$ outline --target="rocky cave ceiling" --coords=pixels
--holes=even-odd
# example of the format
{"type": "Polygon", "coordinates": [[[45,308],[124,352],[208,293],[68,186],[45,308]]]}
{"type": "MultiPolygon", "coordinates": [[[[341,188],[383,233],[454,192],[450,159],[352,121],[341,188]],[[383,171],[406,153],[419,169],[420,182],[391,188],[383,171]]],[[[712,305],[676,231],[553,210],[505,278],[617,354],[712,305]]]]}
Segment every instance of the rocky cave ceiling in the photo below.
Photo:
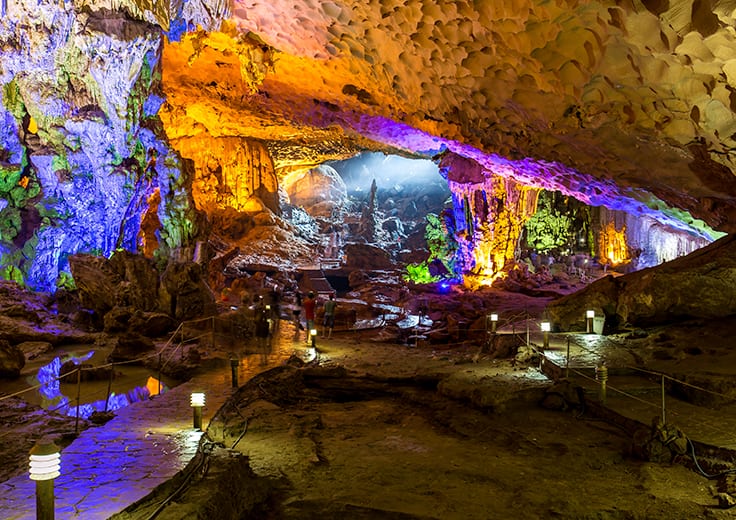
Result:
{"type": "Polygon", "coordinates": [[[173,36],[163,51],[163,85],[166,101],[160,113],[170,140],[206,133],[215,136],[246,136],[266,141],[278,172],[343,157],[364,149],[431,156],[444,149],[476,160],[488,170],[530,184],[569,193],[586,202],[629,210],[663,207],[661,200],[725,232],[736,230],[736,181],[732,173],[736,132],[736,36],[733,25],[736,2],[632,1],[606,2],[562,1],[357,1],[239,0],[228,6],[190,3],[187,17],[199,23],[199,30],[173,36]],[[221,12],[224,23],[209,14],[221,12]]]}
{"type": "MultiPolygon", "coordinates": [[[[2,89],[0,148],[0,278],[22,281],[45,290],[68,280],[68,257],[80,251],[107,256],[119,248],[159,257],[180,256],[208,237],[213,207],[222,219],[279,207],[278,182],[323,162],[370,150],[437,160],[455,192],[481,197],[501,185],[558,190],[587,204],[625,211],[635,219],[645,215],[701,239],[736,230],[736,186],[733,169],[736,135],[736,37],[732,22],[736,0],[680,2],[449,1],[179,0],[170,3],[147,0],[0,0],[0,82],[2,89]]],[[[489,238],[495,227],[482,223],[489,238]]]]}

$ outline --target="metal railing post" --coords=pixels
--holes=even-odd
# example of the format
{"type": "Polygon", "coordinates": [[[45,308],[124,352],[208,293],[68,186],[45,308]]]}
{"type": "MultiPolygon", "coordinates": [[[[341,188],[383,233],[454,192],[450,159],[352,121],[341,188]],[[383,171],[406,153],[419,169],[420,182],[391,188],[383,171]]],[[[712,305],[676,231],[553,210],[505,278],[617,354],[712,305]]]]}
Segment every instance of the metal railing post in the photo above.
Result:
{"type": "Polygon", "coordinates": [[[76,404],[77,408],[76,410],[75,429],[75,433],[79,433],[79,420],[80,408],[81,386],[81,366],[78,366],[77,371],[77,389],[76,404]]]}
{"type": "Polygon", "coordinates": [[[661,379],[661,393],[662,423],[666,425],[666,414],[665,391],[665,378],[664,374],[662,374],[661,379]]]}
{"type": "Polygon", "coordinates": [[[606,400],[606,388],[608,377],[608,369],[604,364],[596,367],[596,380],[600,381],[600,385],[599,396],[601,403],[605,404],[606,400]]]}
{"type": "Polygon", "coordinates": [[[114,363],[111,363],[110,370],[110,376],[108,380],[107,392],[106,397],[104,411],[106,414],[108,410],[110,396],[111,392],[111,387],[112,381],[114,374],[114,363]]]}

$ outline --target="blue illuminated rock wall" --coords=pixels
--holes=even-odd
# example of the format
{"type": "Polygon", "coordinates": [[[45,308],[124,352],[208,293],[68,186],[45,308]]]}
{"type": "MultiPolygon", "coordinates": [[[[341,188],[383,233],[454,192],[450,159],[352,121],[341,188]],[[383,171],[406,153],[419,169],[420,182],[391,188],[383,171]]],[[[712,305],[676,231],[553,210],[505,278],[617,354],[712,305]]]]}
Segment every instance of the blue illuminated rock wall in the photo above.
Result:
{"type": "MultiPolygon", "coordinates": [[[[117,7],[118,13],[99,6],[76,12],[73,2],[19,2],[4,3],[0,34],[0,82],[2,89],[0,148],[0,277],[20,282],[36,290],[51,291],[69,281],[67,256],[79,252],[109,256],[117,247],[136,252],[141,244],[140,221],[148,208],[147,199],[157,188],[162,196],[157,213],[162,226],[155,233],[160,246],[156,252],[163,260],[175,249],[190,245],[198,231],[189,188],[191,181],[183,172],[181,158],[169,148],[157,112],[164,101],[159,94],[163,30],[154,21],[162,19],[131,5],[117,7]]],[[[180,19],[176,25],[178,31],[192,24],[180,19]]]]}

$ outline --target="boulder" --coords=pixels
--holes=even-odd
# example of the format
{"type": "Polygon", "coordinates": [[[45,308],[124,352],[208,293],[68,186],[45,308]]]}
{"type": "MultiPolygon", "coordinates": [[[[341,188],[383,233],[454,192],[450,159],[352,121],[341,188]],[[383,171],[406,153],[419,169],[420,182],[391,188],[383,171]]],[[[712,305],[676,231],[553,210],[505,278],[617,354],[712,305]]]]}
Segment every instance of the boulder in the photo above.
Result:
{"type": "Polygon", "coordinates": [[[116,338],[115,346],[108,359],[112,362],[131,361],[140,359],[151,353],[155,350],[155,343],[150,339],[135,333],[129,333],[116,338]]]}
{"type": "Polygon", "coordinates": [[[21,371],[25,364],[25,356],[22,350],[16,346],[12,345],[7,340],[0,340],[0,378],[15,378],[19,377],[21,371]]]}
{"type": "Polygon", "coordinates": [[[81,305],[86,308],[90,309],[102,316],[115,305],[116,288],[120,281],[116,274],[105,258],[86,254],[75,254],[68,257],[70,269],[77,288],[81,305]]]}
{"type": "Polygon", "coordinates": [[[555,301],[548,308],[551,318],[560,330],[583,330],[586,310],[591,308],[602,312],[606,319],[606,325],[650,326],[672,323],[693,318],[714,319],[736,314],[736,301],[732,296],[736,288],[736,236],[730,235],[690,254],[652,268],[617,277],[608,276],[591,284],[583,290],[555,301]]]}
{"type": "Polygon", "coordinates": [[[382,270],[394,268],[394,264],[389,254],[384,250],[378,247],[368,244],[350,243],[344,245],[345,263],[346,267],[354,269],[375,270],[382,270]]]}
{"type": "Polygon", "coordinates": [[[159,275],[152,260],[126,251],[116,251],[110,259],[84,254],[77,254],[69,257],[70,268],[78,290],[80,301],[83,306],[103,315],[116,306],[130,306],[147,311],[157,310],[158,306],[159,275]]]}
{"type": "Polygon", "coordinates": [[[124,250],[115,252],[109,260],[110,265],[120,280],[127,282],[118,286],[118,291],[116,295],[118,305],[129,305],[144,311],[150,311],[157,310],[158,306],[157,298],[159,285],[159,274],[152,260],[142,255],[136,254],[124,250]]]}
{"type": "Polygon", "coordinates": [[[206,275],[201,265],[190,262],[173,262],[168,265],[161,278],[161,291],[160,300],[163,308],[178,321],[182,321],[216,314],[216,306],[215,297],[205,280],[206,275]]]}
{"type": "Polygon", "coordinates": [[[132,328],[144,336],[152,338],[162,337],[176,328],[176,323],[174,319],[165,313],[138,313],[133,317],[132,324],[132,328]]]}
{"type": "Polygon", "coordinates": [[[104,332],[111,333],[123,332],[131,329],[130,323],[133,313],[133,309],[129,307],[115,307],[104,315],[104,332]]]}

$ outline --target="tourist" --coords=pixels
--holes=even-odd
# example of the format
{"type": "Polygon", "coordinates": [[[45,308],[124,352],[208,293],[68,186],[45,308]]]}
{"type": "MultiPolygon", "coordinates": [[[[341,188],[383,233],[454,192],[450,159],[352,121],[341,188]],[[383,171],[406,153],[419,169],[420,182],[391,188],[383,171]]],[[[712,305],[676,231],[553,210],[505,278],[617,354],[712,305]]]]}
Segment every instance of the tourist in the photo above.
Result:
{"type": "Polygon", "coordinates": [[[307,336],[307,341],[309,340],[309,336],[311,332],[315,325],[315,313],[316,301],[314,293],[311,290],[303,301],[303,305],[305,315],[307,336]]]}
{"type": "Polygon", "coordinates": [[[264,305],[262,297],[258,296],[257,301],[254,307],[254,323],[255,335],[257,342],[257,348],[260,355],[262,364],[266,364],[270,343],[270,312],[264,305]]]}
{"type": "Polygon", "coordinates": [[[334,294],[330,294],[329,299],[324,305],[324,311],[323,330],[322,335],[323,339],[327,330],[327,337],[331,338],[332,333],[334,325],[334,315],[337,304],[334,298],[334,294]]]}
{"type": "Polygon", "coordinates": [[[300,319],[301,310],[302,306],[302,297],[300,291],[296,290],[294,297],[294,304],[293,313],[295,329],[295,335],[298,336],[300,330],[303,328],[300,319]]]}
{"type": "Polygon", "coordinates": [[[274,333],[278,331],[280,322],[280,311],[281,293],[278,286],[274,285],[270,293],[271,316],[273,325],[273,329],[272,332],[274,333]]]}

